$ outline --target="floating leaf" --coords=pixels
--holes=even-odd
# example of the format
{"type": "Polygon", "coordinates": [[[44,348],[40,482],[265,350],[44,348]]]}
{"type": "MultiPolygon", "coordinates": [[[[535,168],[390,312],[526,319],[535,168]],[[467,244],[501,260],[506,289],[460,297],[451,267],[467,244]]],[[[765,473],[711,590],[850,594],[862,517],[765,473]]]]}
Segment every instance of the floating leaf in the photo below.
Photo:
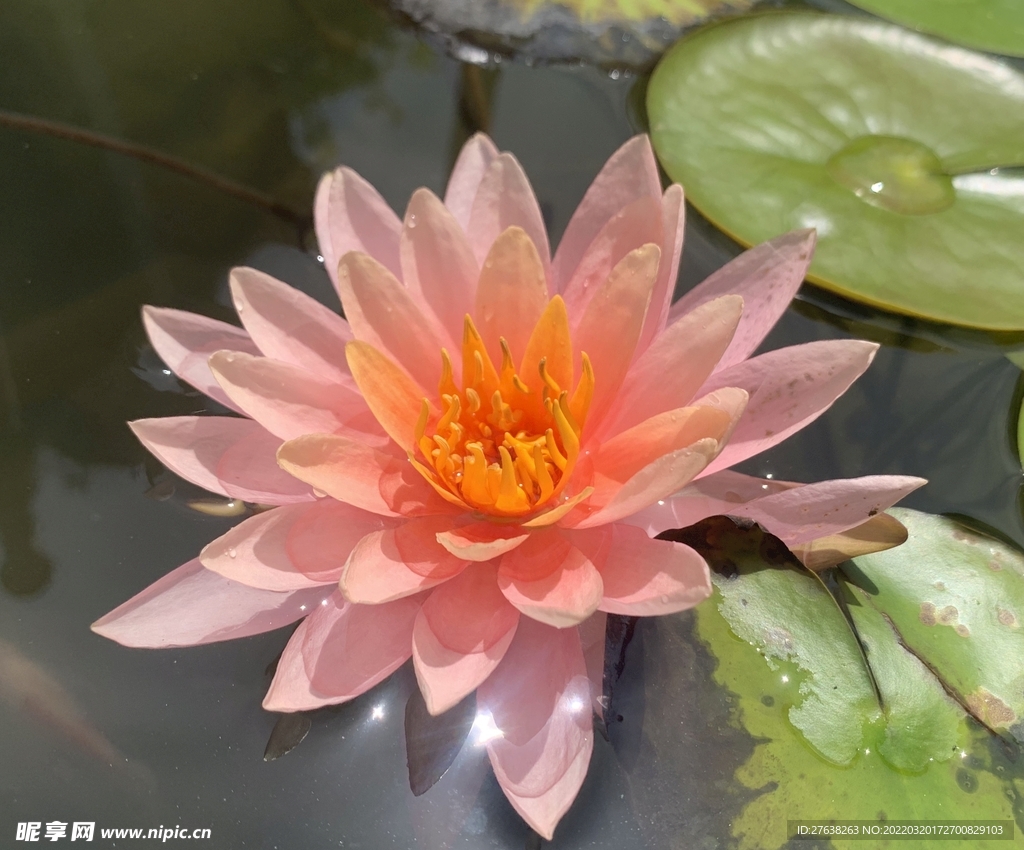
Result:
{"type": "Polygon", "coordinates": [[[892,516],[882,513],[847,531],[819,538],[793,548],[793,554],[810,570],[818,572],[858,556],[891,549],[904,543],[908,537],[906,528],[892,516]]]}
{"type": "Polygon", "coordinates": [[[816,226],[819,240],[809,279],[858,300],[935,320],[990,329],[1024,329],[1024,177],[1007,167],[1024,163],[1024,75],[997,61],[876,20],[803,12],[781,12],[746,17],[707,27],[682,41],[666,55],[652,77],[647,94],[653,143],[669,175],[686,186],[689,199],[715,224],[744,244],[756,244],[788,230],[816,226]]]}
{"type": "Polygon", "coordinates": [[[272,731],[264,753],[264,761],[272,761],[288,753],[302,742],[310,730],[311,726],[311,719],[306,713],[300,712],[280,714],[272,731]]]}
{"type": "Polygon", "coordinates": [[[754,0],[489,0],[390,0],[390,5],[429,31],[442,33],[454,41],[456,55],[468,61],[486,62],[491,52],[524,56],[545,61],[587,61],[619,67],[646,67],[677,39],[684,28],[700,23],[713,16],[745,10],[754,0]]]}
{"type": "Polygon", "coordinates": [[[454,761],[462,747],[474,723],[476,712],[475,691],[448,711],[438,716],[431,716],[419,689],[415,687],[406,705],[405,720],[405,734],[410,787],[414,796],[420,796],[432,787],[444,774],[454,761]]]}
{"type": "Polygon", "coordinates": [[[1024,56],[1024,5],[1018,0],[934,0],[849,0],[856,6],[907,26],[934,34],[971,47],[1007,55],[1024,56]]]}

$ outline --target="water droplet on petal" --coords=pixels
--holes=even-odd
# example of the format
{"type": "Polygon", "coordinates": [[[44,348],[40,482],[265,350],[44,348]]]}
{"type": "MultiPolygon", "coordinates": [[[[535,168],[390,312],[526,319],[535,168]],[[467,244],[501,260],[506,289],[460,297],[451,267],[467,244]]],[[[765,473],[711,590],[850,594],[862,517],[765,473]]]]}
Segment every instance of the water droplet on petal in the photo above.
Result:
{"type": "Polygon", "coordinates": [[[663,594],[660,598],[662,604],[668,604],[669,600],[668,596],[663,594]]]}
{"type": "Polygon", "coordinates": [[[416,227],[416,214],[410,214],[407,218],[407,227],[411,229],[416,227]]]}
{"type": "Polygon", "coordinates": [[[233,559],[237,557],[237,550],[233,547],[232,547],[228,549],[228,553],[229,557],[233,559]]]}

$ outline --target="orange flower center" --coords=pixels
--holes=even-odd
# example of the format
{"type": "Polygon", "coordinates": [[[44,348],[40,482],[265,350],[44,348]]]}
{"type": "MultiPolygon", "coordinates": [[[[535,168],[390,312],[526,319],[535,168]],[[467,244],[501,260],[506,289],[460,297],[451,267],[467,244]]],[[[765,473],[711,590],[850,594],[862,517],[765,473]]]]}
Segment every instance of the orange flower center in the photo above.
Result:
{"type": "Polygon", "coordinates": [[[518,371],[505,338],[500,339],[502,359],[500,369],[496,369],[470,316],[466,316],[464,328],[462,386],[456,384],[448,351],[442,350],[442,376],[439,383],[440,417],[431,423],[430,406],[425,398],[416,430],[416,443],[424,463],[413,457],[414,465],[445,499],[493,517],[522,517],[554,502],[564,489],[579,454],[581,433],[593,393],[594,377],[588,356],[582,353],[582,375],[571,396],[563,384],[572,385],[573,358],[564,303],[557,295],[548,305],[533,332],[518,371]]]}

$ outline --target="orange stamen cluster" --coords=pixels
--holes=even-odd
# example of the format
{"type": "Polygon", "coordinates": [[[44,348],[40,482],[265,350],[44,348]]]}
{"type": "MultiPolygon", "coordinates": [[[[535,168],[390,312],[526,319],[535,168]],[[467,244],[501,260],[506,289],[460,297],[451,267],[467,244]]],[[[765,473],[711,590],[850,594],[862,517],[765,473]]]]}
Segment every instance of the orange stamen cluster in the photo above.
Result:
{"type": "MultiPolygon", "coordinates": [[[[522,517],[550,504],[562,492],[579,455],[581,433],[593,393],[594,377],[588,356],[582,353],[582,375],[571,397],[552,376],[546,356],[531,364],[527,359],[545,334],[557,337],[555,350],[571,353],[564,304],[557,296],[549,305],[538,325],[519,370],[515,369],[507,340],[500,339],[502,358],[500,369],[496,369],[470,316],[466,316],[464,327],[462,387],[456,384],[449,352],[442,350],[442,374],[439,385],[440,416],[432,423],[429,401],[425,398],[414,436],[424,463],[412,457],[414,465],[445,499],[493,517],[522,517]],[[533,364],[536,372],[525,380],[520,375],[533,364]]],[[[571,376],[571,363],[562,362],[560,372],[571,376]]]]}

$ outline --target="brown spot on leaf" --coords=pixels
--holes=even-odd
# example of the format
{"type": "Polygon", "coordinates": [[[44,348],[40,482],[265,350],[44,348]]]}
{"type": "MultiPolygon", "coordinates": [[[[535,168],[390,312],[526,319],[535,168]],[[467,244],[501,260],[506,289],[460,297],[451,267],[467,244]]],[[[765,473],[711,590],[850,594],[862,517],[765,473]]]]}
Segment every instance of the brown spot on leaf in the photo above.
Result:
{"type": "Polygon", "coordinates": [[[957,622],[959,613],[957,608],[951,605],[947,605],[940,610],[937,615],[938,622],[944,625],[951,625],[957,622]]]}
{"type": "Polygon", "coordinates": [[[962,637],[968,637],[970,634],[970,630],[966,625],[962,624],[958,624],[955,629],[958,635],[962,637]]]}
{"type": "Polygon", "coordinates": [[[1018,627],[1018,622],[1014,613],[1009,610],[997,607],[997,616],[999,623],[1005,626],[1013,628],[1018,627]]]}
{"type": "Polygon", "coordinates": [[[930,602],[922,602],[920,610],[920,619],[923,624],[928,626],[932,626],[936,624],[935,612],[936,610],[934,604],[930,602]]]}
{"type": "Polygon", "coordinates": [[[1016,720],[1016,716],[1012,709],[1002,700],[982,686],[976,692],[967,696],[967,705],[972,714],[979,718],[982,722],[991,727],[1008,726],[1016,720]]]}
{"type": "Polygon", "coordinates": [[[1004,568],[1000,558],[998,556],[992,558],[988,563],[989,568],[994,571],[1000,571],[1004,568]]]}
{"type": "Polygon", "coordinates": [[[936,581],[933,585],[936,590],[943,591],[946,589],[944,582],[940,581],[936,581]]]}

